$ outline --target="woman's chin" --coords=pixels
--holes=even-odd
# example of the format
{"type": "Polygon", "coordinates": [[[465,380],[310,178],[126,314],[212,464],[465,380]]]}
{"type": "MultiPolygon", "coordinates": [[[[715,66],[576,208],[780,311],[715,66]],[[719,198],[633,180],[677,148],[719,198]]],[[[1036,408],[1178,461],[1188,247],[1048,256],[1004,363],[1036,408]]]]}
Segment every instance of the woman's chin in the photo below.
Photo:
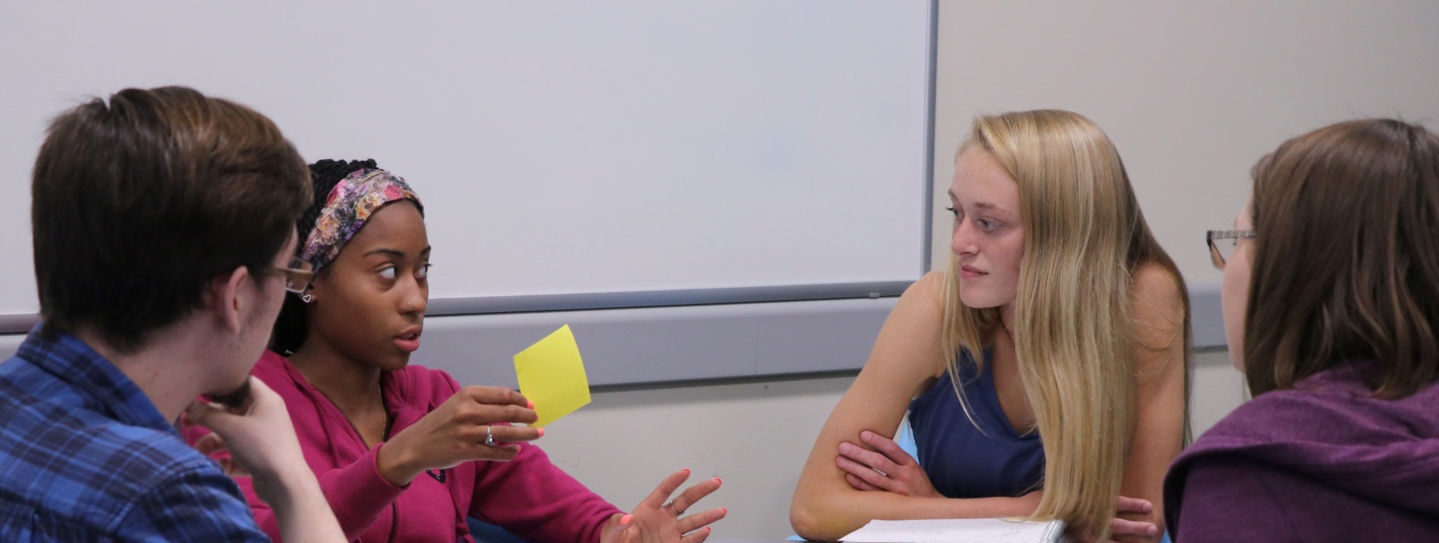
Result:
{"type": "Polygon", "coordinates": [[[960,299],[964,306],[974,309],[989,309],[998,307],[1004,304],[1004,301],[998,300],[994,296],[990,296],[983,292],[967,292],[961,289],[960,299]]]}
{"type": "Polygon", "coordinates": [[[408,366],[410,359],[410,353],[406,352],[396,352],[387,356],[377,357],[372,357],[367,361],[369,365],[384,371],[398,371],[403,369],[408,366]]]}

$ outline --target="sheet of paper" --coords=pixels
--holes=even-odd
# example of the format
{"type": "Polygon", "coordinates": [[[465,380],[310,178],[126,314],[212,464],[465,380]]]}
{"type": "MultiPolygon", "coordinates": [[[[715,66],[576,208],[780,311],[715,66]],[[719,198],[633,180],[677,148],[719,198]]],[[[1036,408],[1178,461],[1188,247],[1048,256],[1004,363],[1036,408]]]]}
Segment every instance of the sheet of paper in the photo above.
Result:
{"type": "Polygon", "coordinates": [[[539,419],[529,426],[542,427],[588,404],[591,400],[587,378],[576,342],[569,326],[565,325],[543,339],[515,355],[514,360],[520,392],[534,404],[539,419]]]}
{"type": "Polygon", "coordinates": [[[910,520],[896,521],[874,520],[840,540],[852,543],[942,543],[970,542],[983,543],[1049,543],[1062,541],[1064,526],[1063,521],[1039,522],[1022,522],[1003,519],[936,519],[932,520],[910,520]]]}

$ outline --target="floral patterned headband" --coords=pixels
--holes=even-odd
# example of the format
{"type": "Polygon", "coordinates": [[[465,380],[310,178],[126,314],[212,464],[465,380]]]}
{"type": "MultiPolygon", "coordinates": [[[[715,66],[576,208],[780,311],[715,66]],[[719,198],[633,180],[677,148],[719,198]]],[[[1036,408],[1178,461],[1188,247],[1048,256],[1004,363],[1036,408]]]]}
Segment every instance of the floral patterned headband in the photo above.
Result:
{"type": "Polygon", "coordinates": [[[328,195],[325,205],[304,242],[300,257],[311,264],[312,270],[318,271],[335,259],[343,247],[363,226],[371,214],[386,204],[401,200],[411,200],[422,210],[422,205],[417,195],[403,179],[385,170],[379,169],[362,169],[354,172],[338,182],[328,195]]]}

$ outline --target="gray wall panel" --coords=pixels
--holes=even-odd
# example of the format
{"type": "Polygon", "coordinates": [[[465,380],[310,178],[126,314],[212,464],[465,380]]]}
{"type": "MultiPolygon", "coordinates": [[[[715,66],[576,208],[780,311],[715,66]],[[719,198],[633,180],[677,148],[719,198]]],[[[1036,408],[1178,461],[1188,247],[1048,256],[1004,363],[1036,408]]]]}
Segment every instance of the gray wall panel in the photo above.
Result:
{"type": "Polygon", "coordinates": [[[853,369],[861,367],[883,320],[898,298],[864,299],[647,308],[427,318],[422,348],[412,360],[451,372],[461,383],[515,386],[512,355],[564,323],[572,325],[592,386],[729,378],[853,369]]]}
{"type": "Polygon", "coordinates": [[[1192,343],[1194,349],[1223,348],[1227,346],[1224,328],[1221,301],[1221,287],[1219,283],[1206,283],[1208,284],[1190,285],[1190,292],[1192,343]]]}
{"type": "MultiPolygon", "coordinates": [[[[413,362],[448,371],[461,383],[515,387],[513,355],[561,325],[570,323],[579,344],[591,384],[601,386],[738,378],[851,370],[863,367],[878,331],[898,298],[828,300],[455,316],[427,317],[421,350],[412,357],[413,362]]],[[[1197,350],[1225,346],[1218,284],[1196,286],[1190,292],[1193,309],[1193,343],[1197,350]]],[[[24,339],[24,334],[0,334],[0,354],[7,359],[24,339]]]]}

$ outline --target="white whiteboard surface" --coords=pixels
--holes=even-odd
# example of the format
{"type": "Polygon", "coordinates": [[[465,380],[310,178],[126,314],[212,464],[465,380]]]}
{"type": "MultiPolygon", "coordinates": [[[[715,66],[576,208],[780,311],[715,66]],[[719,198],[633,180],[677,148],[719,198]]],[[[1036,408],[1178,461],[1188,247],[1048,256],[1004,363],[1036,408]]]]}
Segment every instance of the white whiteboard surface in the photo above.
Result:
{"type": "Polygon", "coordinates": [[[649,0],[612,3],[433,2],[424,4],[312,2],[193,3],[152,1],[113,3],[6,3],[0,6],[0,69],[6,74],[0,116],[0,183],[11,197],[0,199],[0,248],[11,258],[0,274],[0,315],[36,312],[28,221],[29,173],[48,118],[90,96],[105,96],[121,88],[182,84],[251,106],[275,120],[307,159],[372,157],[410,181],[425,202],[434,260],[432,299],[895,281],[911,281],[922,272],[925,255],[931,5],[928,1],[741,1],[682,3],[649,0]]]}

